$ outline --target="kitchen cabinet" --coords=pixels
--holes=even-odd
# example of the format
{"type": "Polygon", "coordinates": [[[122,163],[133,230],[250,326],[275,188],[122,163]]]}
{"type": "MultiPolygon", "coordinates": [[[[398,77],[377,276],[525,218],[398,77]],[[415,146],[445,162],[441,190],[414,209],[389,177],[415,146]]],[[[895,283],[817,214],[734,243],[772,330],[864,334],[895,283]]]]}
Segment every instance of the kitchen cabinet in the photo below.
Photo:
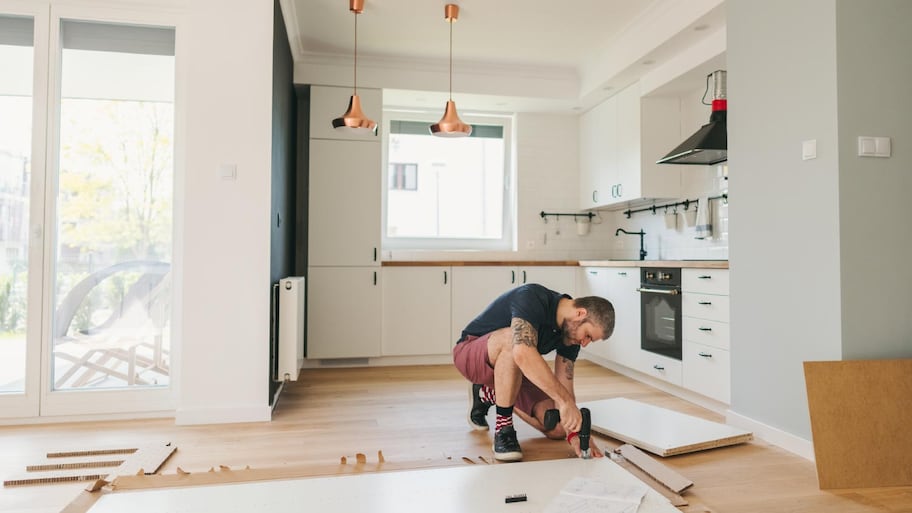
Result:
{"type": "MultiPolygon", "coordinates": [[[[321,86],[314,85],[310,87],[310,139],[358,140],[379,142],[380,136],[372,134],[358,134],[336,130],[332,125],[332,120],[341,116],[346,112],[353,89],[349,87],[321,86]]],[[[359,88],[358,93],[364,113],[382,127],[382,91],[378,89],[359,88]]]]}
{"type": "Polygon", "coordinates": [[[381,163],[380,143],[374,142],[310,139],[309,169],[308,266],[379,266],[381,194],[381,163]]]}
{"type": "Polygon", "coordinates": [[[481,313],[496,297],[510,289],[528,283],[538,283],[550,289],[573,296],[576,291],[576,266],[456,266],[453,271],[452,316],[452,343],[458,340],[465,326],[481,313]]]}
{"type": "Polygon", "coordinates": [[[381,353],[381,290],[380,269],[371,267],[310,267],[308,271],[307,349],[305,356],[309,359],[356,358],[378,357],[381,353]]]}
{"type": "Polygon", "coordinates": [[[582,268],[580,294],[582,296],[591,295],[603,297],[611,302],[615,310],[615,330],[608,340],[595,342],[583,351],[628,367],[636,367],[639,361],[640,333],[640,299],[637,290],[639,283],[639,269],[626,267],[616,268],[582,268]]]}
{"type": "Polygon", "coordinates": [[[615,202],[617,192],[614,178],[617,167],[617,99],[613,96],[580,116],[579,123],[580,179],[580,205],[582,209],[593,209],[615,202]]]}
{"type": "Polygon", "coordinates": [[[384,267],[382,273],[382,323],[381,352],[383,356],[441,355],[449,354],[454,340],[451,330],[451,304],[452,272],[449,266],[420,267],[384,267]]]}
{"type": "Polygon", "coordinates": [[[683,346],[683,386],[698,393],[725,403],[730,403],[730,375],[729,284],[729,271],[720,269],[684,269],[682,273],[683,346]]]}
{"type": "Polygon", "coordinates": [[[580,204],[582,209],[607,208],[626,208],[632,202],[645,199],[679,198],[681,190],[681,171],[677,166],[659,165],[654,162],[681,141],[679,99],[668,97],[641,97],[639,83],[635,83],[580,116],[580,204]]]}

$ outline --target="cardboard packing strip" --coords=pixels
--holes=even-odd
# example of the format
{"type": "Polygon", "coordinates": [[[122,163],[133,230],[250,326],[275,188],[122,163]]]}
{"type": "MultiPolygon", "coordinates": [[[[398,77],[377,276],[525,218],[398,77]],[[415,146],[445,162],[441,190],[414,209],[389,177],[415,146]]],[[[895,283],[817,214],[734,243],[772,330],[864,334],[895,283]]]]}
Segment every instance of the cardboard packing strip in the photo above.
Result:
{"type": "Polygon", "coordinates": [[[889,360],[864,360],[804,362],[804,368],[818,480],[820,489],[832,489],[907,486],[912,485],[912,388],[912,359],[893,359],[889,360]]]}

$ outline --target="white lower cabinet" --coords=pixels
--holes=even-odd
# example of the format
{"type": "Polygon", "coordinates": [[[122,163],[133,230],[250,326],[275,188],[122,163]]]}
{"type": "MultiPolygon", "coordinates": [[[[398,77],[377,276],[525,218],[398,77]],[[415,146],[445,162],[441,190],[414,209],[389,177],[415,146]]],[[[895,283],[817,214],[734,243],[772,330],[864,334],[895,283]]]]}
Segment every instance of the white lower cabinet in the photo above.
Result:
{"type": "Polygon", "coordinates": [[[729,305],[729,271],[722,269],[684,269],[682,273],[683,305],[683,386],[698,393],[725,403],[730,403],[730,352],[729,305]]]}
{"type": "Polygon", "coordinates": [[[583,268],[579,296],[593,295],[603,297],[611,302],[615,311],[615,327],[614,332],[607,341],[592,342],[584,351],[628,367],[636,367],[638,363],[640,342],[640,299],[637,290],[639,283],[639,269],[634,267],[608,268],[583,268]]]}
{"type": "Polygon", "coordinates": [[[308,271],[307,350],[305,356],[309,359],[356,358],[381,356],[381,300],[380,267],[310,267],[308,271]]]}
{"type": "Polygon", "coordinates": [[[382,335],[381,352],[383,356],[439,355],[449,354],[454,340],[451,330],[451,305],[452,273],[450,267],[421,267],[383,267],[382,308],[382,335]]]}
{"type": "Polygon", "coordinates": [[[678,386],[682,386],[683,380],[683,365],[682,361],[656,354],[651,352],[640,350],[637,365],[635,369],[643,373],[678,386]]]}
{"type": "Polygon", "coordinates": [[[452,341],[454,345],[464,328],[501,294],[515,287],[529,283],[538,283],[552,290],[574,296],[576,289],[576,277],[577,267],[567,266],[453,266],[452,316],[452,341]]]}
{"type": "Polygon", "coordinates": [[[683,380],[685,387],[698,393],[725,403],[730,403],[730,364],[729,351],[691,341],[685,341],[683,348],[684,367],[683,380]]]}

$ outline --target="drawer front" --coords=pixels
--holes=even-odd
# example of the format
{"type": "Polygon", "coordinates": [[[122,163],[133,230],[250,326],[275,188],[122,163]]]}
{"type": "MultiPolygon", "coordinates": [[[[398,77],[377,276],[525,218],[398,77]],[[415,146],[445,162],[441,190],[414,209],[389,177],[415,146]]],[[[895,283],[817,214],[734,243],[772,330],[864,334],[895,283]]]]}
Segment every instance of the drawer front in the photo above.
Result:
{"type": "Polygon", "coordinates": [[[729,295],[729,270],[725,269],[682,269],[682,290],[685,292],[694,292],[712,294],[729,295]]]}
{"type": "Polygon", "coordinates": [[[730,325],[727,323],[703,319],[699,319],[688,317],[683,317],[682,321],[683,337],[683,341],[691,341],[718,348],[730,350],[730,325]]]}
{"type": "Polygon", "coordinates": [[[723,322],[729,322],[730,316],[730,298],[725,296],[690,293],[684,293],[682,297],[682,315],[686,317],[692,317],[723,322]]]}
{"type": "Polygon", "coordinates": [[[641,350],[638,358],[639,362],[636,369],[651,376],[665,381],[678,386],[682,386],[682,362],[677,360],[646,351],[641,350]]]}
{"type": "Polygon", "coordinates": [[[688,389],[730,405],[730,355],[728,351],[688,341],[684,341],[683,351],[683,386],[688,389]]]}

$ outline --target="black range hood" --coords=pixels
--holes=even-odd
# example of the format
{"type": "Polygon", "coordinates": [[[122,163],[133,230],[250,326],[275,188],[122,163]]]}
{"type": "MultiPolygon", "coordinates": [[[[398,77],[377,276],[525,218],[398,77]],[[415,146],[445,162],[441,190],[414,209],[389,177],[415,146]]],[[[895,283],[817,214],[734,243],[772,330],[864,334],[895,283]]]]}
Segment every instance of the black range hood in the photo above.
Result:
{"type": "Polygon", "coordinates": [[[726,71],[718,70],[707,76],[707,82],[712,76],[714,89],[710,121],[656,163],[663,164],[702,165],[713,165],[727,160],[727,122],[726,71]]]}

